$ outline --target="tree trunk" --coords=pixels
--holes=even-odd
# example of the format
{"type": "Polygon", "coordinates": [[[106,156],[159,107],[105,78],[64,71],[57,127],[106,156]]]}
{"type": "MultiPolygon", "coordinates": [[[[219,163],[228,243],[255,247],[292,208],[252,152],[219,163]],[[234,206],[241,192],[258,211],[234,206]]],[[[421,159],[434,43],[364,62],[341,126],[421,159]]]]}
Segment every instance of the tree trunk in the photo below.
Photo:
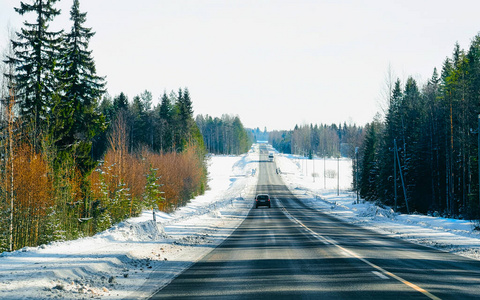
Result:
{"type": "Polygon", "coordinates": [[[10,89],[10,100],[8,104],[8,119],[9,151],[8,157],[10,164],[10,226],[9,231],[10,229],[9,244],[9,251],[13,251],[13,232],[14,210],[14,162],[13,157],[14,159],[13,152],[13,114],[14,94],[12,89],[10,89]]]}

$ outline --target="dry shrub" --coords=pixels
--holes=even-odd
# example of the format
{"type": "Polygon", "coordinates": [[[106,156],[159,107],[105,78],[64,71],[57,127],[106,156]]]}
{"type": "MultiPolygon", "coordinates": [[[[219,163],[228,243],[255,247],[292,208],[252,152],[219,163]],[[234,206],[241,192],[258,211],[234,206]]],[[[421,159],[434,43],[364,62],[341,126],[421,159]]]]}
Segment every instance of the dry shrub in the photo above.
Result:
{"type": "Polygon", "coordinates": [[[162,207],[159,209],[166,211],[170,211],[178,206],[180,199],[180,193],[183,187],[183,182],[178,171],[179,171],[179,154],[172,152],[174,153],[156,154],[150,153],[146,159],[151,164],[152,168],[157,169],[157,174],[160,178],[160,182],[162,185],[161,189],[165,200],[162,207]]]}
{"type": "Polygon", "coordinates": [[[112,224],[120,221],[127,217],[135,216],[140,211],[141,207],[142,196],[145,190],[147,169],[142,159],[129,153],[127,149],[128,141],[128,136],[125,116],[120,114],[113,125],[112,132],[109,137],[109,141],[110,147],[105,156],[104,161],[101,166],[90,175],[88,179],[90,183],[92,194],[96,202],[96,211],[92,214],[100,217],[101,229],[107,228],[112,224]]]}
{"type": "Polygon", "coordinates": [[[127,152],[128,138],[124,116],[120,115],[114,123],[112,132],[109,138],[110,148],[105,155],[104,162],[88,178],[94,200],[97,204],[93,215],[98,218],[97,222],[99,230],[107,228],[111,225],[124,219],[138,214],[142,208],[150,208],[152,202],[146,192],[147,178],[154,171],[159,180],[161,195],[166,200],[161,203],[161,210],[169,211],[185,204],[190,198],[204,191],[206,177],[203,161],[203,152],[193,145],[189,146],[181,153],[153,153],[143,149],[140,154],[134,155],[127,152]]]}
{"type": "Polygon", "coordinates": [[[193,197],[204,192],[204,184],[203,180],[206,176],[205,175],[205,171],[203,158],[196,147],[190,146],[182,153],[183,165],[182,163],[183,168],[181,173],[182,175],[184,184],[183,189],[183,198],[184,202],[182,205],[187,201],[193,197]]]}
{"type": "Polygon", "coordinates": [[[43,158],[41,154],[35,153],[32,147],[28,143],[23,143],[15,148],[14,163],[14,228],[15,226],[14,248],[17,249],[26,246],[34,246],[39,244],[41,231],[47,224],[48,215],[51,211],[54,205],[52,194],[53,190],[52,181],[49,175],[51,173],[48,164],[43,158]]]}
{"type": "Polygon", "coordinates": [[[125,176],[124,180],[133,198],[137,199],[141,199],[145,191],[145,188],[147,183],[146,176],[148,172],[148,168],[143,159],[139,157],[132,155],[128,155],[126,158],[126,162],[127,168],[125,172],[125,176]]]}
{"type": "Polygon", "coordinates": [[[203,155],[199,153],[195,146],[190,145],[186,150],[181,153],[174,153],[176,152],[157,154],[150,153],[144,158],[153,168],[157,170],[160,177],[160,181],[163,186],[161,187],[164,199],[162,210],[166,211],[170,211],[181,206],[186,204],[188,200],[197,195],[204,192],[206,179],[205,170],[203,163],[203,155]]]}
{"type": "Polygon", "coordinates": [[[92,196],[96,204],[95,209],[98,211],[91,213],[96,217],[100,217],[102,225],[100,229],[105,229],[113,224],[122,220],[127,217],[132,215],[132,211],[134,198],[131,192],[131,188],[127,184],[127,177],[131,175],[137,168],[129,165],[133,165],[134,158],[127,153],[120,154],[111,148],[106,155],[103,164],[88,177],[90,183],[92,196]]]}
{"type": "Polygon", "coordinates": [[[187,203],[189,199],[200,193],[204,192],[206,177],[202,156],[193,145],[181,153],[172,152],[168,153],[154,153],[144,150],[141,155],[137,156],[125,152],[119,153],[119,148],[113,148],[108,151],[102,165],[89,176],[90,185],[93,198],[100,203],[99,207],[103,208],[110,218],[112,219],[100,227],[106,227],[127,217],[134,216],[147,206],[148,200],[144,197],[147,184],[147,177],[150,172],[150,168],[154,169],[161,185],[160,189],[164,200],[158,209],[165,211],[171,211],[187,203]]]}
{"type": "Polygon", "coordinates": [[[142,158],[124,152],[120,155],[117,150],[110,149],[105,156],[103,164],[88,177],[90,184],[93,198],[99,201],[100,207],[106,209],[109,214],[112,218],[113,223],[120,221],[124,218],[134,216],[139,213],[142,207],[143,196],[147,182],[146,175],[150,171],[142,158]]]}
{"type": "Polygon", "coordinates": [[[68,240],[91,234],[90,224],[86,221],[90,215],[90,205],[89,198],[82,189],[84,182],[84,178],[73,160],[65,159],[61,164],[56,166],[53,176],[53,185],[54,187],[53,196],[55,203],[55,210],[53,216],[55,227],[52,233],[52,238],[56,240],[68,240]]]}

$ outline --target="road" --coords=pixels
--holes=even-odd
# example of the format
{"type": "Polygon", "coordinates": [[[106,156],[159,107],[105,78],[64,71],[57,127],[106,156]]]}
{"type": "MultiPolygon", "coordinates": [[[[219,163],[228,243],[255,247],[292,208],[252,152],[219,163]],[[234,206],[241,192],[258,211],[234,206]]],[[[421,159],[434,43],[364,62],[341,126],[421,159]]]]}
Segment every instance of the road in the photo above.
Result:
{"type": "Polygon", "coordinates": [[[480,262],[385,236],[341,221],[321,211],[306,206],[292,195],[275,171],[275,162],[268,162],[267,155],[262,155],[258,174],[259,178],[257,193],[269,193],[272,198],[272,208],[265,207],[253,208],[242,224],[219,246],[154,295],[150,299],[209,299],[213,298],[232,299],[393,299],[480,299],[480,262]]]}

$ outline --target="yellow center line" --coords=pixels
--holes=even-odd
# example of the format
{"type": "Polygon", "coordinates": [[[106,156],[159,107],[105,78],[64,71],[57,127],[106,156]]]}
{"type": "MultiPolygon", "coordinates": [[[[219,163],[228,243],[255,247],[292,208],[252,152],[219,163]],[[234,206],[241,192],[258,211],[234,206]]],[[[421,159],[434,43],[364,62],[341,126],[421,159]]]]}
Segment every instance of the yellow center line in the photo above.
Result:
{"type": "Polygon", "coordinates": [[[358,255],[354,252],[345,248],[340,245],[335,241],[328,237],[328,239],[312,230],[299,220],[290,214],[283,204],[279,198],[275,199],[280,203],[282,208],[287,216],[302,227],[308,232],[315,237],[325,243],[331,244],[335,246],[346,253],[358,259],[377,270],[384,274],[384,275],[389,276],[417,291],[423,294],[429,298],[433,300],[439,300],[442,299],[434,295],[422,288],[386,270],[379,266],[372,263],[366,259],[358,255]]]}

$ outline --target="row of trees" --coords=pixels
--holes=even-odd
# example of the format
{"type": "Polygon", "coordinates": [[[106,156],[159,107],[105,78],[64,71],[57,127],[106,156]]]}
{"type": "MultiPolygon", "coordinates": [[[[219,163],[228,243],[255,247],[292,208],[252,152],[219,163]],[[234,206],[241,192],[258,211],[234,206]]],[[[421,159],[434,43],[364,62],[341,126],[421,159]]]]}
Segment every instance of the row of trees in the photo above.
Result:
{"type": "MultiPolygon", "coordinates": [[[[120,116],[115,119],[108,136],[109,149],[94,171],[85,176],[79,170],[73,159],[68,157],[59,164],[54,162],[57,154],[43,142],[41,151],[35,151],[32,143],[20,138],[12,146],[13,160],[2,160],[0,196],[0,251],[14,250],[27,246],[34,246],[56,240],[66,240],[95,234],[129,217],[138,215],[142,209],[158,209],[170,211],[187,203],[193,196],[203,193],[206,188],[206,173],[203,149],[199,149],[196,145],[189,145],[180,153],[174,152],[158,153],[145,148],[141,151],[128,152],[128,129],[126,119],[120,116]]],[[[6,153],[3,146],[2,154],[6,153]]]]}
{"type": "Polygon", "coordinates": [[[236,154],[236,155],[247,152],[253,143],[253,135],[245,129],[239,117],[238,116],[224,115],[220,118],[216,117],[214,118],[208,115],[204,116],[199,114],[196,118],[196,122],[202,134],[207,151],[211,153],[220,154],[236,154]]]}
{"type": "Polygon", "coordinates": [[[478,115],[480,111],[480,34],[472,39],[469,51],[462,50],[456,43],[452,56],[445,59],[440,75],[435,68],[430,80],[422,85],[410,77],[403,83],[397,80],[390,90],[389,104],[384,120],[376,119],[366,127],[366,135],[361,152],[361,156],[359,190],[363,198],[370,200],[378,200],[388,205],[399,205],[401,210],[422,212],[437,211],[443,215],[467,218],[479,218],[478,149],[478,115]]]}
{"type": "Polygon", "coordinates": [[[6,56],[7,71],[5,75],[7,80],[6,85],[11,97],[4,97],[7,108],[12,100],[18,103],[18,114],[22,119],[22,130],[24,135],[29,135],[35,150],[39,150],[42,139],[48,139],[50,143],[59,153],[57,163],[60,163],[64,156],[73,155],[83,174],[88,173],[95,165],[90,155],[91,139],[104,129],[103,118],[96,108],[105,86],[104,78],[97,75],[91,51],[88,49],[89,41],[94,34],[90,28],[85,27],[86,13],[80,12],[79,1],[74,0],[70,13],[72,24],[70,32],[59,31],[55,32],[49,30],[51,23],[61,12],[54,7],[57,0],[43,1],[20,2],[20,7],[15,9],[21,16],[34,14],[33,22],[25,21],[24,26],[11,41],[11,47],[6,56]]]}
{"type": "Polygon", "coordinates": [[[193,117],[192,103],[188,89],[179,89],[177,93],[164,94],[159,105],[152,107],[152,94],[147,91],[129,101],[123,92],[112,99],[104,93],[105,79],[97,75],[88,42],[93,35],[92,30],[83,26],[87,14],[80,12],[79,1],[74,0],[70,14],[72,25],[70,33],[49,31],[49,25],[61,12],[54,8],[56,0],[36,0],[29,3],[21,2],[16,11],[22,15],[33,14],[32,22],[25,21],[24,26],[13,39],[2,65],[1,87],[0,158],[0,251],[13,250],[28,246],[34,246],[54,240],[62,240],[91,235],[147,208],[174,209],[205,190],[207,177],[203,139],[193,117]]]}
{"type": "Polygon", "coordinates": [[[294,130],[288,131],[277,131],[269,132],[269,143],[280,152],[286,153],[290,153],[312,157],[314,155],[333,157],[343,156],[350,157],[354,156],[356,146],[361,144],[363,137],[363,128],[355,125],[348,125],[344,122],[343,126],[334,124],[330,125],[322,124],[295,126],[294,130]]]}
{"type": "MultiPolygon", "coordinates": [[[[166,92],[161,96],[159,105],[153,106],[153,98],[151,92],[145,90],[142,94],[135,96],[131,102],[126,95],[122,93],[112,99],[107,95],[104,97],[99,106],[99,110],[105,118],[107,124],[111,124],[120,113],[124,118],[128,129],[128,150],[132,152],[139,150],[143,147],[147,147],[153,151],[162,152],[181,152],[186,149],[187,145],[194,144],[202,148],[204,147],[203,138],[201,133],[193,117],[193,106],[188,88],[182,89],[180,88],[177,93],[172,90],[167,96],[166,92]]],[[[94,139],[93,152],[95,157],[100,157],[108,147],[105,137],[105,132],[94,139]]]]}

